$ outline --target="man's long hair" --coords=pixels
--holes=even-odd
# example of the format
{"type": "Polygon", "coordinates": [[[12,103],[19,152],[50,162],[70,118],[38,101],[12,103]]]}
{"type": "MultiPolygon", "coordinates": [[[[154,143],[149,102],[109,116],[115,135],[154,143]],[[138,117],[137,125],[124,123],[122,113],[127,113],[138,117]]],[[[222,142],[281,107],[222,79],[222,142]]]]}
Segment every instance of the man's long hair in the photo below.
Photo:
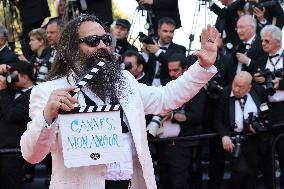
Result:
{"type": "Polygon", "coordinates": [[[72,66],[71,64],[74,64],[76,56],[77,57],[78,57],[79,49],[79,35],[78,31],[80,26],[83,22],[90,21],[96,22],[100,24],[105,30],[106,31],[108,31],[107,27],[97,18],[95,16],[89,15],[80,15],[80,16],[72,20],[66,25],[61,34],[58,45],[56,56],[51,70],[47,77],[47,80],[51,80],[60,78],[66,76],[70,73],[72,66]]]}

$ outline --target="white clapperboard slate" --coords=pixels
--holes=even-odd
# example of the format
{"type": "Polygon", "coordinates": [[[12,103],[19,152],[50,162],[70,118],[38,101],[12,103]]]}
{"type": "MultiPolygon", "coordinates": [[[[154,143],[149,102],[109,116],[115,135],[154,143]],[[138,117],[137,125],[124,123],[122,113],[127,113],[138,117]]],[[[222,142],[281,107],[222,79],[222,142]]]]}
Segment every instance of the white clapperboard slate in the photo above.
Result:
{"type": "MultiPolygon", "coordinates": [[[[64,164],[67,168],[103,164],[105,164],[122,161],[123,157],[122,129],[120,113],[121,108],[120,105],[105,105],[101,106],[96,106],[76,107],[71,112],[61,111],[59,115],[59,127],[62,141],[64,164]]],[[[78,88],[70,95],[74,96],[94,75],[104,63],[100,62],[76,84],[78,88]]]]}

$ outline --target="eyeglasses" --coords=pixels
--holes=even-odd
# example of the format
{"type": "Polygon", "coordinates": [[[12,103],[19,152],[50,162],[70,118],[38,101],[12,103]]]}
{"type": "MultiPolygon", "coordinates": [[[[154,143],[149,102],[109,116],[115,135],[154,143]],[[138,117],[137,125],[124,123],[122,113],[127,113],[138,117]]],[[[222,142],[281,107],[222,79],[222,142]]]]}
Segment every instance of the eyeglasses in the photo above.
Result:
{"type": "Polygon", "coordinates": [[[269,44],[271,41],[266,39],[261,39],[262,42],[265,43],[269,44]]]}
{"type": "Polygon", "coordinates": [[[101,39],[106,46],[110,46],[112,41],[112,37],[108,34],[104,34],[106,35],[100,36],[94,35],[85,37],[80,39],[79,40],[80,43],[86,43],[88,46],[93,47],[97,47],[100,43],[101,39]]]}

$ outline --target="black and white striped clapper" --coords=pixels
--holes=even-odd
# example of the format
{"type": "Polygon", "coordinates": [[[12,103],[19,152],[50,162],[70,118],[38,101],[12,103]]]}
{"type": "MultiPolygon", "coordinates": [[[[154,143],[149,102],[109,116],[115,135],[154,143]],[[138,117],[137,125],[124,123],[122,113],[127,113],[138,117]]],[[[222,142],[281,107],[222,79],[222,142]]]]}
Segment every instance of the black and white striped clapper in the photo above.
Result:
{"type": "MultiPolygon", "coordinates": [[[[76,107],[72,110],[70,111],[60,110],[60,114],[80,113],[101,112],[118,111],[122,110],[121,109],[121,106],[118,104],[116,105],[108,105],[92,106],[88,106],[76,107]]],[[[74,97],[74,95],[80,91],[87,83],[87,82],[91,80],[96,73],[98,72],[101,67],[105,65],[105,63],[104,62],[100,62],[92,68],[79,82],[77,82],[75,86],[77,87],[74,91],[70,92],[70,95],[74,97]]]]}
{"type": "Polygon", "coordinates": [[[91,80],[96,73],[98,72],[101,67],[105,65],[105,63],[104,62],[100,62],[94,66],[83,78],[82,76],[82,79],[77,82],[75,86],[77,87],[74,91],[70,92],[70,95],[73,96],[80,91],[82,87],[84,87],[87,83],[87,82],[91,80]]]}
{"type": "Polygon", "coordinates": [[[69,111],[65,111],[63,110],[59,113],[63,114],[78,113],[83,113],[100,112],[104,112],[115,111],[119,111],[121,110],[121,106],[118,104],[116,105],[107,105],[93,106],[89,106],[75,107],[73,110],[69,111]]]}

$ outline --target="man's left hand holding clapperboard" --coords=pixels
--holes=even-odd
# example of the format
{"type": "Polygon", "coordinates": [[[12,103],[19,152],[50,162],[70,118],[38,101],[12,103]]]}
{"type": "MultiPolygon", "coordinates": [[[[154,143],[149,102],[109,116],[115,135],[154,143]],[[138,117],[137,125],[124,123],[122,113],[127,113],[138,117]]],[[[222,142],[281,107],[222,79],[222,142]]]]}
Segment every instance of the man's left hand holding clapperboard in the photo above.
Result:
{"type": "MultiPolygon", "coordinates": [[[[64,163],[67,168],[73,167],[88,166],[92,165],[105,164],[116,162],[123,160],[123,155],[122,151],[123,147],[122,142],[122,130],[120,113],[121,105],[108,105],[98,106],[78,106],[70,111],[61,110],[59,116],[59,127],[61,136],[63,151],[64,163]]],[[[106,63],[100,62],[90,70],[76,85],[76,89],[70,93],[73,96],[81,90],[86,84],[98,71],[106,63]]]]}

